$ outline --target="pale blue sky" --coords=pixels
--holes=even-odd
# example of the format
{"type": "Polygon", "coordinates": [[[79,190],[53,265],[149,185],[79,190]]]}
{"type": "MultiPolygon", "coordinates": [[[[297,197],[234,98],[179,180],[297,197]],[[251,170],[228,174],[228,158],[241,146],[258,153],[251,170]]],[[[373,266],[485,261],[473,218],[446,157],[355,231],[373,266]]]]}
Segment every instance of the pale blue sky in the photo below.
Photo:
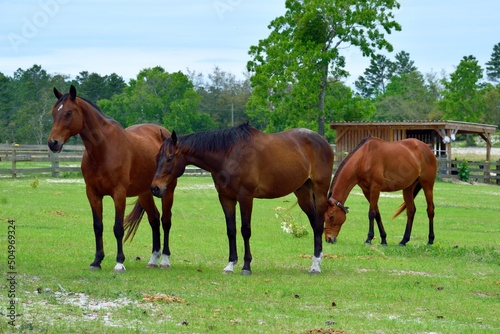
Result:
{"type": "MultiPolygon", "coordinates": [[[[141,69],[158,65],[170,72],[188,70],[209,74],[216,66],[241,78],[249,57],[248,52],[250,47],[269,35],[268,23],[285,12],[284,0],[188,0],[142,1],[120,0],[99,1],[67,0],[2,0],[0,4],[0,72],[10,76],[19,68],[26,69],[37,63],[50,73],[60,73],[69,75],[73,78],[81,71],[97,72],[102,75],[116,73],[126,79],[135,78],[141,69]]],[[[483,69],[490,58],[495,44],[500,43],[500,0],[400,0],[401,9],[395,13],[396,19],[403,27],[402,32],[395,32],[388,36],[396,52],[403,50],[408,52],[421,72],[451,73],[464,56],[474,55],[483,69]]],[[[354,48],[342,50],[347,59],[347,70],[352,74],[348,81],[353,82],[370,63],[354,48]]]]}

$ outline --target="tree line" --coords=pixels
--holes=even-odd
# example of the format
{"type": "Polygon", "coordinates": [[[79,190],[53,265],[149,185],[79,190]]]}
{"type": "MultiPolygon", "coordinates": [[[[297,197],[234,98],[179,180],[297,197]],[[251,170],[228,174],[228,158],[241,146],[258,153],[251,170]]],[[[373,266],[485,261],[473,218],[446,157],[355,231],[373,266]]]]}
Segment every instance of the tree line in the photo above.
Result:
{"type": "Polygon", "coordinates": [[[17,70],[12,77],[0,73],[0,143],[44,144],[52,123],[51,109],[56,101],[51,89],[55,87],[64,93],[74,84],[79,95],[95,102],[106,115],[115,119],[125,127],[141,123],[156,123],[182,134],[212,129],[225,128],[246,121],[264,131],[275,132],[295,127],[306,127],[317,131],[332,140],[336,134],[326,126],[331,121],[390,121],[453,120],[500,125],[500,43],[494,45],[490,60],[482,67],[473,55],[463,56],[453,73],[421,73],[408,52],[397,51],[392,59],[387,55],[395,50],[386,39],[386,33],[402,29],[394,20],[391,10],[400,6],[394,0],[371,0],[353,5],[334,5],[325,0],[310,1],[286,0],[286,14],[273,20],[269,26],[271,34],[257,45],[250,47],[247,71],[243,80],[217,67],[207,75],[190,71],[169,73],[159,66],[142,70],[127,83],[119,74],[102,75],[82,70],[74,79],[65,74],[49,74],[39,65],[17,70]],[[358,48],[371,59],[369,67],[357,79],[352,87],[345,83],[348,73],[345,59],[340,51],[346,44],[358,48]]]}

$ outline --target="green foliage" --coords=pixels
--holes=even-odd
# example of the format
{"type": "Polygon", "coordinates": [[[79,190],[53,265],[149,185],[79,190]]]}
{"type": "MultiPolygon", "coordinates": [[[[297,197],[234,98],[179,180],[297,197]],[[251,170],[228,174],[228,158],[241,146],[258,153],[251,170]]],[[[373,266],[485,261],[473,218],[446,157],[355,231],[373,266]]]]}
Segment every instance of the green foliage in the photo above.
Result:
{"type": "Polygon", "coordinates": [[[491,59],[487,62],[486,63],[486,72],[488,79],[494,82],[499,83],[500,81],[500,43],[497,43],[493,48],[493,53],[492,51],[491,59]]]}
{"type": "Polygon", "coordinates": [[[309,231],[308,230],[310,227],[306,225],[298,223],[295,218],[291,213],[290,209],[286,209],[282,207],[277,207],[273,210],[275,211],[275,216],[278,220],[282,229],[285,233],[292,234],[295,238],[300,238],[308,235],[309,231]]]}
{"type": "Polygon", "coordinates": [[[485,106],[482,94],[480,81],[483,77],[483,71],[475,57],[471,56],[467,56],[462,59],[455,72],[450,75],[450,80],[444,80],[443,84],[445,88],[443,99],[439,102],[438,106],[443,112],[443,120],[457,120],[469,122],[480,122],[483,118],[485,111],[485,106]]]}
{"type": "Polygon", "coordinates": [[[143,123],[150,123],[161,124],[171,130],[175,130],[179,133],[189,133],[213,128],[213,123],[208,115],[198,111],[198,106],[202,97],[194,89],[192,82],[182,72],[168,73],[162,67],[157,67],[144,69],[138,74],[136,79],[131,79],[124,92],[113,96],[110,100],[101,100],[97,103],[103,110],[107,110],[108,114],[125,126],[143,123]]]}
{"type": "Polygon", "coordinates": [[[463,162],[459,164],[458,168],[458,172],[459,178],[461,181],[468,182],[469,180],[470,174],[470,170],[468,164],[468,162],[464,160],[463,162]]]}
{"type": "Polygon", "coordinates": [[[256,46],[251,47],[249,53],[252,58],[247,65],[247,69],[252,73],[251,84],[253,91],[247,107],[247,112],[256,122],[265,125],[266,129],[273,132],[294,126],[298,119],[318,122],[318,132],[324,134],[325,98],[329,76],[338,81],[348,75],[345,69],[345,59],[340,52],[341,48],[352,45],[359,48],[365,56],[372,56],[377,49],[386,49],[392,52],[392,46],[386,39],[384,33],[402,29],[393,19],[392,9],[399,8],[399,2],[375,0],[361,2],[341,1],[333,3],[322,0],[309,1],[286,0],[286,14],[273,20],[269,26],[271,33],[256,46]]]}

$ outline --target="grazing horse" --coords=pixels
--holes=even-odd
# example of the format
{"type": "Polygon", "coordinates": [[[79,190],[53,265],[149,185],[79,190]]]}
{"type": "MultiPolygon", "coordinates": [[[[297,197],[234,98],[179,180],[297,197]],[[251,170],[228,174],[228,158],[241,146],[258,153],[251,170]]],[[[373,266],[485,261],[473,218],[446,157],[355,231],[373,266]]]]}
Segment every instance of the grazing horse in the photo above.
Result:
{"type": "Polygon", "coordinates": [[[153,194],[159,197],[163,196],[184,172],[186,165],[191,164],[206,170],[211,173],[225,217],[229,244],[229,262],[223,272],[233,272],[238,259],[236,245],[236,224],[235,219],[236,203],[239,203],[241,216],[241,232],[244,242],[245,253],[242,274],[251,275],[250,265],[252,258],[250,248],[252,204],[254,198],[278,198],[293,192],[297,197],[299,206],[307,216],[314,233],[314,254],[310,273],[319,273],[322,254],[323,217],[327,206],[327,194],[332,172],[333,154],[331,147],[323,137],[312,131],[305,129],[294,129],[274,134],[267,134],[259,131],[246,123],[230,129],[201,132],[177,137],[174,130],[171,137],[164,141],[157,157],[157,170],[151,186],[153,194]]]}
{"type": "Polygon", "coordinates": [[[417,139],[408,139],[396,142],[387,142],[375,137],[366,137],[358,145],[341,163],[333,179],[328,197],[328,206],[325,216],[325,238],[327,242],[334,243],[342,225],[345,221],[348,209],[344,204],[352,188],[357,184],[362,190],[364,195],[369,202],[369,230],[366,242],[369,245],[374,237],[374,220],[376,220],[380,234],[382,245],[387,245],[385,232],[378,207],[380,192],[390,192],[403,190],[404,202],[394,215],[393,219],[406,209],[407,213],[407,221],[405,233],[400,245],[404,247],[410,238],[414,217],[416,211],[414,199],[422,188],[427,202],[427,213],[429,221],[429,227],[428,244],[432,244],[434,239],[433,221],[434,215],[433,190],[437,168],[437,160],[429,146],[417,139]]]}
{"type": "MultiPolygon", "coordinates": [[[[137,125],[124,129],[119,123],[105,116],[95,104],[83,98],[77,97],[75,86],[71,86],[69,93],[63,95],[54,87],[54,93],[57,99],[52,111],[54,123],[48,139],[48,146],[54,152],[60,152],[65,142],[72,136],[79,134],[86,148],[82,159],[81,168],[86,185],[86,194],[92,210],[96,249],[95,260],[90,264],[91,269],[100,269],[104,255],[102,233],[103,235],[103,196],[109,196],[113,198],[115,209],[114,233],[117,243],[116,272],[125,271],[123,247],[124,227],[124,215],[127,197],[138,197],[133,210],[125,220],[125,227],[137,225],[146,211],[152,230],[152,254],[148,267],[157,267],[160,256],[160,215],[150,191],[150,185],[156,169],[156,155],[165,136],[169,136],[170,132],[165,128],[151,124],[137,125]]],[[[168,268],[170,251],[168,244],[169,231],[171,226],[171,211],[175,181],[162,201],[162,225],[164,232],[164,246],[161,267],[168,268]]],[[[130,229],[125,240],[131,235],[133,239],[136,230],[130,229]]]]}

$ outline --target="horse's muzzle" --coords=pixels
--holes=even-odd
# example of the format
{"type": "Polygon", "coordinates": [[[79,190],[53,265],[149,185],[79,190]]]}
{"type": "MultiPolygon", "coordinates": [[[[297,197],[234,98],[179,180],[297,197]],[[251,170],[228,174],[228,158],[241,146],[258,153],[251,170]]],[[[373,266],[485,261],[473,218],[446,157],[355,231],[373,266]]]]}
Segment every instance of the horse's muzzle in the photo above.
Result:
{"type": "Polygon", "coordinates": [[[330,236],[326,238],[326,242],[328,243],[335,244],[336,242],[336,237],[330,237],[330,236]]]}
{"type": "Polygon", "coordinates": [[[48,142],[48,146],[52,152],[56,153],[60,153],[62,150],[64,143],[58,141],[58,140],[51,138],[50,138],[48,142]]]}
{"type": "Polygon", "coordinates": [[[151,185],[151,191],[153,195],[160,198],[164,195],[166,191],[166,187],[161,187],[157,185],[153,185],[152,187],[151,185]]]}

